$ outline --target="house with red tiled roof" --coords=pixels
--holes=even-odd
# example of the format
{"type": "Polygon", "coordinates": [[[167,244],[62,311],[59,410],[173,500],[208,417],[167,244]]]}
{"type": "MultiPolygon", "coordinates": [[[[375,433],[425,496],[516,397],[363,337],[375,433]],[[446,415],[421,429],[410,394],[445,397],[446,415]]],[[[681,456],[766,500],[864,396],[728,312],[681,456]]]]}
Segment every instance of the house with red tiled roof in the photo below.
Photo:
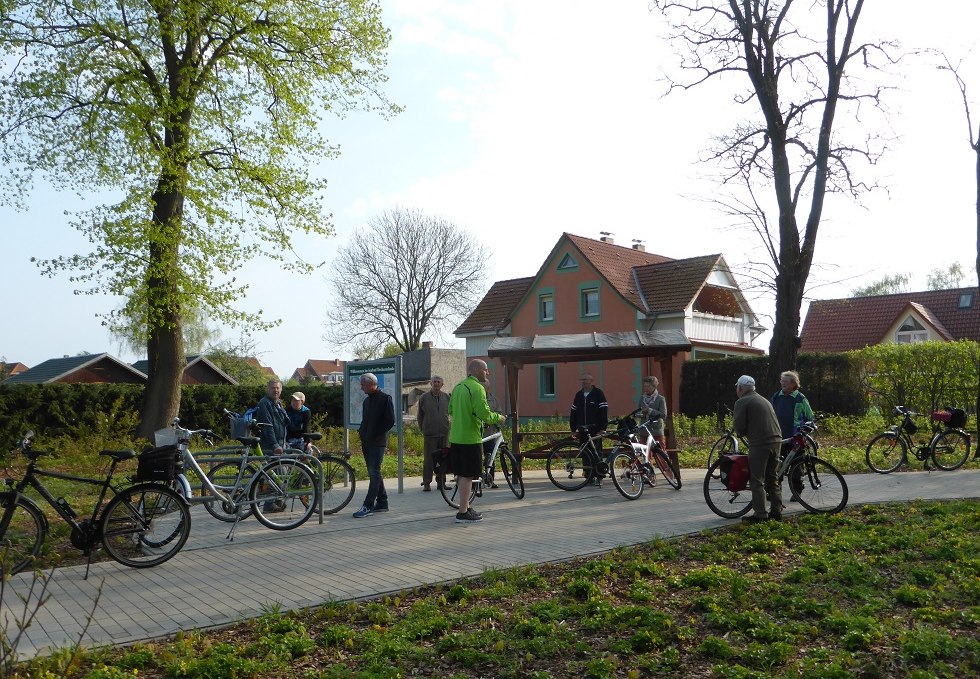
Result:
{"type": "Polygon", "coordinates": [[[980,341],[980,300],[976,287],[838,299],[811,301],[801,332],[801,352],[842,352],[882,343],[910,343],[928,341],[953,341],[963,339],[980,341]]]}
{"type": "Polygon", "coordinates": [[[317,381],[326,384],[333,384],[338,385],[343,383],[343,378],[345,362],[336,358],[332,360],[309,359],[304,366],[296,369],[290,379],[301,382],[317,381]]]}
{"type": "Polygon", "coordinates": [[[112,383],[145,384],[147,380],[147,375],[118,358],[106,353],[86,354],[49,359],[29,369],[12,376],[4,381],[4,385],[25,384],[74,383],[112,383]]]}
{"type": "Polygon", "coordinates": [[[270,378],[278,378],[273,368],[264,365],[255,357],[246,357],[242,360],[248,365],[257,369],[270,378]]]}
{"type": "Polygon", "coordinates": [[[0,379],[5,379],[19,373],[27,371],[28,367],[24,364],[20,362],[6,362],[0,361],[0,379]]]}
{"type": "MultiPolygon", "coordinates": [[[[681,330],[691,343],[691,351],[678,354],[671,367],[675,393],[666,394],[670,408],[679,406],[680,365],[686,360],[764,354],[751,343],[764,332],[720,253],[681,260],[647,252],[638,240],[630,247],[617,246],[611,238],[595,240],[564,232],[534,276],[496,282],[466,320],[455,330],[455,336],[466,339],[466,358],[486,358],[493,338],[654,330],[681,330]]],[[[663,378],[659,363],[650,358],[529,365],[521,370],[519,398],[522,416],[566,416],[582,372],[590,372],[609,400],[612,413],[623,414],[634,408],[640,394],[643,376],[650,374],[663,378]]],[[[492,389],[503,403],[505,395],[504,375],[497,361],[490,360],[492,389]]]]}

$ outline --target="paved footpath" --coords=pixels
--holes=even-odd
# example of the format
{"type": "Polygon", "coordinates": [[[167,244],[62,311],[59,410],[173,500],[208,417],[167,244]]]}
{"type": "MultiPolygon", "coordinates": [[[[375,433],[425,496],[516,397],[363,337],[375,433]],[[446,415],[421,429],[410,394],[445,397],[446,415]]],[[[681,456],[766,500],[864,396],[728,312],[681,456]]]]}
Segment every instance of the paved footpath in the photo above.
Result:
{"type": "MultiPolygon", "coordinates": [[[[703,470],[684,470],[685,485],[677,492],[662,480],[635,502],[623,500],[608,479],[601,487],[568,492],[554,488],[542,471],[528,472],[526,497],[518,502],[506,487],[488,491],[474,505],[485,514],[485,521],[470,525],[455,525],[454,514],[438,492],[422,493],[418,477],[405,479],[405,494],[391,494],[391,512],[358,519],[351,518],[367,487],[360,481],[352,502],[343,512],[286,532],[270,531],[251,519],[240,525],[233,543],[224,539],[229,527],[194,507],[192,534],[182,552],[168,562],[151,569],[131,569],[111,561],[93,565],[88,580],[83,580],[84,565],[56,570],[50,585],[51,598],[41,609],[18,649],[23,658],[45,653],[79,639],[101,583],[102,593],[82,643],[87,646],[128,643],[162,637],[184,630],[224,625],[262,614],[271,604],[294,610],[332,600],[353,600],[481,574],[485,569],[557,561],[604,552],[616,547],[733,524],[709,512],[702,495],[703,470]]],[[[897,500],[978,497],[980,469],[966,469],[953,472],[912,472],[887,475],[863,474],[847,476],[851,504],[897,500]]],[[[0,622],[22,608],[14,594],[24,595],[31,585],[31,575],[15,575],[0,609],[0,622]]],[[[790,505],[787,514],[799,512],[798,505],[790,505]]]]}

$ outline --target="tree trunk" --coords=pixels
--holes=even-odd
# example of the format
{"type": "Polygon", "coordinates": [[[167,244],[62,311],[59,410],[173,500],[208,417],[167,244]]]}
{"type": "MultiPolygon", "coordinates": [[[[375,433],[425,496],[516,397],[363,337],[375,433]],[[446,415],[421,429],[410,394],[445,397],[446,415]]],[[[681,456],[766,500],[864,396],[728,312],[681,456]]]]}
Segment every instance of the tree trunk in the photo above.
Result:
{"type": "Polygon", "coordinates": [[[769,366],[765,381],[759,390],[763,394],[773,393],[778,387],[780,373],[786,370],[794,369],[799,351],[798,338],[798,331],[800,323],[800,310],[802,302],[802,286],[797,277],[787,270],[789,268],[786,263],[781,262],[779,267],[783,270],[776,276],[776,308],[774,329],[769,349],[769,366]]]}

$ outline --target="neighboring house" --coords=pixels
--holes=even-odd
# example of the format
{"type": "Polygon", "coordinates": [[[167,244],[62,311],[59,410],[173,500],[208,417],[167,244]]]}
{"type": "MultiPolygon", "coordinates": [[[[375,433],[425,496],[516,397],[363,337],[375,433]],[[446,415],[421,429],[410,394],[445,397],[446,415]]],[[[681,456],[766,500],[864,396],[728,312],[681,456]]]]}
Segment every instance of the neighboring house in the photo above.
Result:
{"type": "Polygon", "coordinates": [[[273,368],[262,365],[260,361],[255,357],[244,357],[243,359],[246,364],[257,369],[270,379],[274,378],[279,379],[273,368]]]}
{"type": "Polygon", "coordinates": [[[105,353],[101,353],[50,359],[32,368],[17,374],[5,380],[4,384],[92,383],[115,383],[146,384],[147,375],[118,358],[105,353]]]}
{"type": "Polygon", "coordinates": [[[932,340],[949,341],[964,339],[980,341],[980,301],[977,287],[812,301],[810,305],[801,332],[801,352],[843,352],[881,343],[912,343],[932,340]]]}
{"type": "MultiPolygon", "coordinates": [[[[236,385],[239,383],[203,355],[187,355],[185,359],[186,363],[181,380],[181,384],[186,385],[209,384],[209,385],[224,384],[236,385]]],[[[133,367],[145,374],[148,370],[148,360],[142,360],[132,363],[133,367]]]]}
{"type": "Polygon", "coordinates": [[[18,362],[11,362],[9,363],[0,361],[0,380],[4,380],[12,376],[28,370],[28,367],[22,363],[18,362]]]}
{"type": "Polygon", "coordinates": [[[416,404],[421,395],[430,389],[431,376],[435,374],[440,375],[444,381],[444,390],[449,393],[455,385],[466,378],[466,353],[460,349],[446,349],[434,348],[431,341],[424,341],[421,349],[401,354],[402,358],[402,400],[406,414],[412,415],[416,414],[416,404]]]}
{"type": "MultiPolygon", "coordinates": [[[[670,409],[679,407],[680,366],[685,360],[764,354],[751,343],[764,331],[720,254],[677,260],[647,252],[639,242],[630,247],[616,246],[610,237],[597,241],[564,232],[534,277],[495,282],[471,315],[454,332],[466,340],[466,358],[484,358],[494,337],[674,330],[682,331],[692,344],[691,352],[681,352],[671,365],[674,391],[666,395],[670,409]]],[[[528,365],[520,372],[520,416],[567,416],[582,372],[589,371],[608,397],[611,416],[624,414],[635,408],[644,375],[653,374],[663,379],[658,362],[647,358],[528,365]]],[[[490,361],[492,386],[504,403],[505,385],[503,372],[496,361],[490,361]]]]}
{"type": "Polygon", "coordinates": [[[343,379],[345,362],[337,359],[331,361],[325,360],[309,359],[304,366],[295,370],[290,379],[301,382],[310,381],[318,381],[324,384],[331,384],[338,385],[343,383],[343,379]]]}

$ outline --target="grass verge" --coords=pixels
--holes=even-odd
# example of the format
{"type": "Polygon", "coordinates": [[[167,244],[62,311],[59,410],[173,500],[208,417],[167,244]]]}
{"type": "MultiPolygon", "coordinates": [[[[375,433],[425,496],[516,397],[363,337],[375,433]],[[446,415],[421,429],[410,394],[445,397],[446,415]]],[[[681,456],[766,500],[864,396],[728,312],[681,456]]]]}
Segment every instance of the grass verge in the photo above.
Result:
{"type": "Polygon", "coordinates": [[[12,677],[22,679],[62,676],[67,679],[300,677],[305,678],[433,676],[446,677],[886,677],[974,677],[980,674],[980,501],[923,502],[852,507],[835,516],[804,515],[789,521],[728,528],[679,539],[620,549],[600,557],[555,564],[488,571],[480,578],[415,590],[373,601],[329,604],[299,612],[268,611],[263,617],[220,631],[182,634],[171,641],[83,654],[66,667],[57,654],[20,667],[12,677]]]}

